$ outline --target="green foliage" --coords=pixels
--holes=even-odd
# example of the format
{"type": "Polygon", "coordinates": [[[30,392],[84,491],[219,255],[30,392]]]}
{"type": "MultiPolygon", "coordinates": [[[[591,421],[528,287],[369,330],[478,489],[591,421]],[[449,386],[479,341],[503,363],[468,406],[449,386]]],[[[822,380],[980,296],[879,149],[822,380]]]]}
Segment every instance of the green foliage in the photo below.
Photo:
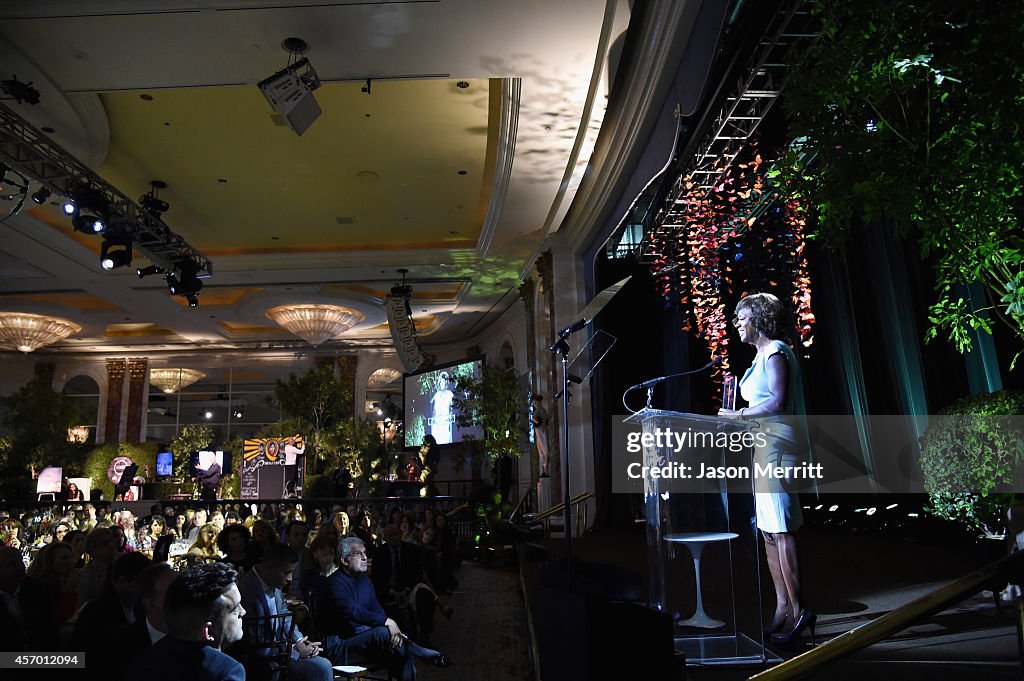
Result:
{"type": "Polygon", "coordinates": [[[930,497],[930,511],[940,517],[959,522],[972,530],[990,533],[1003,526],[1006,510],[1013,500],[1013,495],[999,490],[1018,488],[1024,463],[1024,439],[1022,435],[1020,414],[1024,413],[1024,391],[1003,390],[998,392],[970,396],[953,403],[932,420],[921,438],[921,465],[925,485],[930,497]]]}
{"type": "Polygon", "coordinates": [[[790,116],[794,147],[779,167],[779,178],[818,215],[817,239],[838,248],[865,222],[884,220],[898,236],[916,236],[922,257],[932,259],[938,277],[925,340],[945,336],[963,353],[971,348],[971,330],[991,332],[990,311],[1024,341],[1024,229],[1020,228],[1024,204],[1024,134],[1024,64],[1017,58],[1024,6],[1014,0],[935,0],[928,2],[817,0],[813,6],[823,22],[823,34],[799,69],[788,80],[784,104],[790,116]],[[989,296],[989,307],[974,310],[958,293],[960,286],[980,281],[989,296]]]}
{"type": "Polygon", "coordinates": [[[382,492],[382,483],[386,476],[389,457],[376,422],[352,418],[340,423],[332,434],[336,456],[331,462],[330,471],[342,464],[349,467],[356,488],[355,495],[374,495],[382,492]]]}
{"type": "Polygon", "coordinates": [[[156,470],[156,456],[158,448],[157,443],[143,443],[139,444],[123,443],[117,444],[111,443],[98,446],[87,453],[85,460],[83,476],[92,478],[92,498],[96,499],[96,491],[102,491],[105,499],[111,501],[114,497],[114,483],[108,478],[108,469],[111,461],[117,456],[126,456],[139,466],[138,471],[136,475],[145,477],[148,468],[150,475],[146,482],[151,482],[156,470]]]}
{"type": "Polygon", "coordinates": [[[306,479],[303,489],[303,497],[309,499],[324,499],[333,498],[334,494],[334,489],[333,482],[330,476],[323,474],[315,474],[306,479]]]}
{"type": "MultiPolygon", "coordinates": [[[[457,390],[453,402],[457,411],[456,422],[462,428],[476,426],[485,432],[485,441],[481,443],[487,455],[492,461],[496,461],[503,455],[507,454],[518,458],[521,453],[519,446],[521,435],[518,414],[526,408],[519,391],[518,380],[514,371],[504,369],[495,364],[485,364],[480,380],[469,374],[456,377],[457,390]]],[[[480,449],[474,441],[471,448],[475,453],[480,449]]]]}
{"type": "Polygon", "coordinates": [[[319,366],[308,370],[300,375],[291,372],[287,381],[277,380],[275,388],[275,394],[271,401],[272,405],[279,408],[286,419],[300,419],[309,426],[306,430],[295,430],[306,437],[310,451],[306,453],[316,470],[322,468],[321,457],[329,453],[329,446],[324,440],[328,433],[353,413],[354,396],[352,386],[336,379],[332,366],[319,366]]]}
{"type": "Polygon", "coordinates": [[[0,453],[3,458],[2,464],[9,468],[24,469],[34,468],[37,472],[42,467],[48,465],[62,465],[65,453],[80,451],[67,443],[68,428],[79,423],[80,415],[72,400],[67,397],[64,391],[54,391],[49,381],[37,376],[12,395],[2,400],[7,409],[2,420],[6,434],[0,453]]]}
{"type": "Polygon", "coordinates": [[[179,482],[184,482],[189,480],[195,475],[195,471],[189,469],[190,456],[192,452],[208,449],[214,443],[216,436],[215,430],[207,424],[190,424],[182,427],[175,438],[169,444],[174,457],[174,481],[179,482]]]}

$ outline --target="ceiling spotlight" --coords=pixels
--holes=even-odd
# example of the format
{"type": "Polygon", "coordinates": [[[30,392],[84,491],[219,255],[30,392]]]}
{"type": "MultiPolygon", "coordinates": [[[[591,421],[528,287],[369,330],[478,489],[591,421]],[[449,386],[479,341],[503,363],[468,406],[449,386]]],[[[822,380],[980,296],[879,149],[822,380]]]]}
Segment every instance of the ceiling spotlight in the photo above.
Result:
{"type": "Polygon", "coordinates": [[[44,204],[51,194],[51,190],[45,186],[41,186],[38,190],[31,195],[31,199],[37,204],[41,205],[44,204]]]}
{"type": "Polygon", "coordinates": [[[213,412],[209,410],[206,410],[204,414],[205,418],[208,420],[213,418],[213,412]]]}
{"type": "Polygon", "coordinates": [[[162,268],[156,265],[150,265],[145,267],[137,269],[137,274],[140,279],[144,278],[144,277],[162,273],[165,271],[162,268]]]}
{"type": "Polygon", "coordinates": [[[139,203],[143,209],[156,217],[160,217],[161,214],[169,210],[169,203],[158,198],[158,194],[159,190],[167,187],[165,182],[158,180],[154,180],[150,183],[152,187],[150,192],[144,195],[139,198],[139,203]]]}
{"type": "Polygon", "coordinates": [[[203,283],[197,275],[197,266],[192,260],[185,260],[177,265],[174,272],[165,273],[169,292],[173,295],[195,296],[203,287],[203,283]]]}
{"type": "Polygon", "coordinates": [[[107,226],[106,220],[100,216],[87,214],[73,216],[72,223],[75,231],[88,234],[101,234],[106,230],[107,226]]]}
{"type": "Polygon", "coordinates": [[[199,303],[198,302],[198,297],[194,294],[186,294],[185,297],[189,307],[197,307],[199,303]]]}
{"type": "Polygon", "coordinates": [[[77,207],[73,199],[66,199],[63,205],[63,210],[65,214],[69,216],[73,215],[76,211],[77,207]]]}
{"type": "Polygon", "coordinates": [[[120,239],[108,238],[103,241],[101,248],[101,259],[100,264],[103,269],[108,270],[125,267],[131,264],[132,256],[132,245],[130,239],[120,239]]]}

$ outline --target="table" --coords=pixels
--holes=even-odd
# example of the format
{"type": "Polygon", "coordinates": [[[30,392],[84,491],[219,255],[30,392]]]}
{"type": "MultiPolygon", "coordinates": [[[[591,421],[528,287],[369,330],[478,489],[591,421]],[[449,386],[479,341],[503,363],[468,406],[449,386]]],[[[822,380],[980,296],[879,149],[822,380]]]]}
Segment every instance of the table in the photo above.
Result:
{"type": "Polygon", "coordinates": [[[702,598],[700,560],[705,545],[712,542],[732,540],[740,535],[736,533],[728,532],[684,532],[664,535],[664,540],[668,542],[685,544],[691,553],[694,565],[696,593],[696,608],[694,614],[689,619],[678,622],[678,626],[688,626],[702,628],[718,628],[724,626],[725,622],[709,617],[704,610],[702,598]]]}

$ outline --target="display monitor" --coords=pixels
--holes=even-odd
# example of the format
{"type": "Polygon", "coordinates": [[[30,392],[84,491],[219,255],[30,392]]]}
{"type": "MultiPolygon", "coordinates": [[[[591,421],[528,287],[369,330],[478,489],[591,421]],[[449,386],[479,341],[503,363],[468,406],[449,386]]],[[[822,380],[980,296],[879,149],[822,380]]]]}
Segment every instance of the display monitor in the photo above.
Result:
{"type": "Polygon", "coordinates": [[[156,456],[156,477],[168,477],[173,475],[173,453],[168,451],[166,452],[158,452],[156,456]]]}
{"type": "Polygon", "coordinates": [[[439,446],[461,443],[468,437],[479,439],[483,437],[483,430],[477,427],[460,427],[457,422],[458,411],[455,401],[457,390],[457,378],[470,375],[478,379],[482,377],[483,357],[434,367],[427,370],[405,375],[403,383],[404,393],[404,422],[405,442],[406,448],[419,448],[426,435],[432,435],[439,446]]]}
{"type": "Polygon", "coordinates": [[[202,451],[191,452],[189,464],[189,475],[195,477],[202,472],[207,470],[214,461],[219,465],[223,474],[231,473],[231,452],[223,450],[202,450],[202,451]]]}

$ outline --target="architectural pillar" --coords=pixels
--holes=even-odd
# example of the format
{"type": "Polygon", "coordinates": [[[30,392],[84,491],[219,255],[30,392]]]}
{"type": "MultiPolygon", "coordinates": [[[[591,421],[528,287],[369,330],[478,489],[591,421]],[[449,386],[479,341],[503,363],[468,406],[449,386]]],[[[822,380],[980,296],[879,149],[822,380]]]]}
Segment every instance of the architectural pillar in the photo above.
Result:
{"type": "Polygon", "coordinates": [[[127,367],[129,386],[126,419],[126,426],[125,441],[131,443],[139,443],[144,442],[144,415],[148,400],[146,392],[148,375],[148,359],[136,359],[127,362],[127,367]]]}
{"type": "Polygon", "coordinates": [[[338,372],[338,378],[341,383],[349,388],[353,397],[352,416],[359,418],[363,415],[364,405],[356,403],[355,397],[358,392],[356,382],[358,363],[358,356],[354,355],[342,355],[337,358],[338,372]]]}
{"type": "Polygon", "coordinates": [[[114,442],[119,442],[123,399],[124,381],[127,365],[126,360],[114,359],[108,359],[106,363],[107,377],[107,389],[106,412],[103,424],[103,432],[97,435],[97,443],[114,442]]]}

